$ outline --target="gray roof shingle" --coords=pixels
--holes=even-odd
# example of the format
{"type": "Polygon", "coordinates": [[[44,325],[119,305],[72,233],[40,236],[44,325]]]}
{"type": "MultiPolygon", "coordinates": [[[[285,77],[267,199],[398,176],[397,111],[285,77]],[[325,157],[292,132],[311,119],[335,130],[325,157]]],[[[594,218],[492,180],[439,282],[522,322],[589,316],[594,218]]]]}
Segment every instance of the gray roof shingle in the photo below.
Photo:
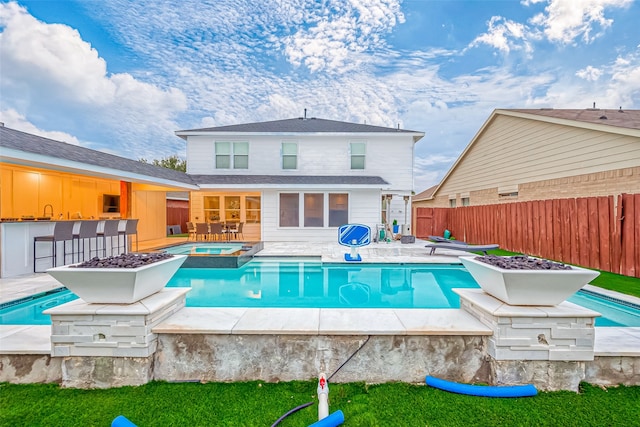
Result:
{"type": "Polygon", "coordinates": [[[363,124],[329,120],[316,118],[294,118],[283,120],[249,123],[215,127],[185,130],[177,131],[176,134],[191,132],[221,132],[219,133],[234,132],[263,133],[393,133],[397,132],[402,133],[414,133],[423,134],[421,132],[363,124]]]}
{"type": "Polygon", "coordinates": [[[144,163],[138,161],[117,156],[63,142],[58,141],[0,126],[0,147],[8,148],[30,153],[112,169],[186,184],[194,185],[190,176],[185,173],[171,169],[144,163]]]}
{"type": "Polygon", "coordinates": [[[558,109],[544,108],[542,109],[508,109],[504,111],[510,111],[560,119],[572,120],[580,122],[613,126],[623,128],[636,129],[640,129],[640,110],[608,109],[595,109],[591,108],[585,109],[558,109]]]}

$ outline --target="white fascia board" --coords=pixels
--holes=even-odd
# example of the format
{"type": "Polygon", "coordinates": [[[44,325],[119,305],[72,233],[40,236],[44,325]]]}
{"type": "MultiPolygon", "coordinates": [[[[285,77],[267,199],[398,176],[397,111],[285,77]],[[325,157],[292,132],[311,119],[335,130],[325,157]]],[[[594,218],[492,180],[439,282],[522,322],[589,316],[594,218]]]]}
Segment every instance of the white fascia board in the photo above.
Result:
{"type": "Polygon", "coordinates": [[[78,162],[11,149],[3,148],[0,160],[3,162],[20,165],[36,167],[41,169],[58,171],[110,179],[121,180],[156,185],[161,185],[189,190],[197,190],[198,186],[171,180],[133,173],[117,169],[113,169],[84,163],[78,162]]]}
{"type": "Polygon", "coordinates": [[[301,190],[313,190],[334,191],[338,190],[349,191],[357,191],[360,189],[375,190],[379,190],[387,192],[390,191],[388,188],[377,185],[359,185],[355,186],[346,184],[342,185],[331,185],[333,186],[305,184],[297,185],[271,184],[248,185],[226,184],[199,184],[199,190],[206,190],[219,189],[245,191],[259,191],[265,189],[301,190]]]}
{"type": "Polygon", "coordinates": [[[401,132],[397,133],[391,132],[301,132],[217,132],[195,131],[186,131],[184,132],[176,132],[176,135],[184,139],[189,136],[215,136],[216,138],[237,137],[274,136],[284,136],[301,138],[307,136],[346,136],[364,138],[362,137],[389,136],[395,137],[402,136],[413,136],[414,143],[426,135],[421,132],[401,132]]]}

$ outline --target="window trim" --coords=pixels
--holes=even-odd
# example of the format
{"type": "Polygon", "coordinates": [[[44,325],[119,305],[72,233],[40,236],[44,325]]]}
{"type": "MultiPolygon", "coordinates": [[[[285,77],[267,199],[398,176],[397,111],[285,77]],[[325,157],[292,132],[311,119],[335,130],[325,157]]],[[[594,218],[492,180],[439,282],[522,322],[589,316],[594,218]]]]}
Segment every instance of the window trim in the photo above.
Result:
{"type": "Polygon", "coordinates": [[[280,153],[281,157],[281,170],[298,170],[299,145],[297,140],[282,140],[281,143],[280,153]],[[284,149],[285,144],[291,145],[295,145],[295,154],[285,154],[284,149]],[[295,162],[295,167],[291,168],[285,166],[285,158],[293,158],[295,162]]]}
{"type": "Polygon", "coordinates": [[[339,225],[334,226],[330,225],[330,195],[346,195],[346,208],[347,224],[349,221],[351,203],[350,205],[351,192],[339,191],[283,191],[278,193],[278,216],[277,229],[337,229],[339,225]],[[313,194],[322,194],[322,226],[310,225],[305,225],[307,218],[305,215],[305,195],[310,195],[313,194]],[[297,195],[298,205],[297,204],[298,216],[297,225],[293,226],[286,225],[282,225],[282,195],[297,195]]]}
{"type": "Polygon", "coordinates": [[[249,164],[250,146],[249,141],[242,140],[238,141],[230,140],[222,140],[218,141],[214,141],[214,165],[216,170],[247,170],[250,168],[249,164]],[[229,167],[218,167],[218,158],[223,156],[227,157],[229,167]],[[246,154],[238,154],[236,148],[238,146],[243,143],[246,147],[246,154]],[[222,146],[222,144],[227,144],[228,148],[228,153],[218,153],[218,146],[222,146]],[[246,167],[237,167],[237,164],[240,157],[246,158],[246,167]]]}
{"type": "Polygon", "coordinates": [[[349,143],[349,149],[348,147],[349,154],[350,166],[350,170],[366,170],[366,163],[367,145],[367,141],[357,140],[350,140],[349,143]],[[362,154],[354,154],[353,149],[356,144],[363,147],[364,151],[362,154]],[[354,168],[354,158],[362,158],[362,168],[354,168]]]}

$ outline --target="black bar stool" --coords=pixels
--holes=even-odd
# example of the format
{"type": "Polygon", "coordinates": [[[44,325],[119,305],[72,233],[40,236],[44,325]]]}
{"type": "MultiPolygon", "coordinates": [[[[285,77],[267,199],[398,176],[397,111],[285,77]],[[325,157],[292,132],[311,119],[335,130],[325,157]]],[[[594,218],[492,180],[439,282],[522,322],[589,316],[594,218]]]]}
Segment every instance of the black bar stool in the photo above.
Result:
{"type": "MultiPolygon", "coordinates": [[[[127,241],[127,236],[136,235],[136,253],[138,250],[138,238],[137,227],[139,219],[127,219],[125,222],[124,230],[119,230],[118,235],[118,241],[120,238],[120,236],[124,236],[124,252],[127,253],[130,242],[127,241]]],[[[120,245],[117,247],[120,248],[120,245]]]]}
{"type": "MultiPolygon", "coordinates": [[[[80,227],[78,233],[73,233],[73,239],[78,241],[77,261],[80,262],[80,255],[82,255],[82,261],[86,260],[85,259],[85,248],[84,244],[85,240],[89,240],[89,256],[91,256],[92,249],[91,248],[91,239],[97,239],[97,233],[98,226],[100,221],[96,220],[84,220],[80,222],[80,227]],[[82,245],[79,243],[82,242],[82,245]]],[[[98,244],[96,240],[96,248],[98,244]]]]}
{"type": "Polygon", "coordinates": [[[66,264],[66,241],[72,241],[72,259],[73,257],[73,229],[76,222],[70,221],[59,221],[55,223],[53,234],[44,236],[35,236],[34,239],[33,259],[34,263],[34,273],[37,272],[36,267],[36,263],[38,259],[48,258],[52,258],[52,266],[57,267],[57,243],[61,241],[63,242],[63,265],[66,264]],[[52,255],[37,257],[37,242],[48,242],[52,244],[52,255]]]}
{"type": "MultiPolygon", "coordinates": [[[[120,219],[114,220],[104,220],[104,226],[102,231],[97,232],[97,237],[102,237],[103,245],[102,249],[103,253],[103,257],[107,257],[107,248],[106,243],[108,238],[110,239],[111,247],[111,255],[113,255],[114,250],[113,241],[113,237],[119,237],[119,227],[120,219]]],[[[96,248],[96,253],[98,250],[96,248]]]]}

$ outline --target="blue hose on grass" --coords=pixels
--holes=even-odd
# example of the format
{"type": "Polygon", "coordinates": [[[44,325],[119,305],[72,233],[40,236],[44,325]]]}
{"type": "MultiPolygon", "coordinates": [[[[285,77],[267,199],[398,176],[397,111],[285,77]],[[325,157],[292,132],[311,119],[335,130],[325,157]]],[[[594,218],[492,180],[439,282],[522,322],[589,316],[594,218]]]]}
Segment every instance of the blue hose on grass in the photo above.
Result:
{"type": "Polygon", "coordinates": [[[344,423],[344,413],[340,410],[338,410],[324,418],[308,426],[309,427],[335,427],[339,425],[344,423]]]}
{"type": "Polygon", "coordinates": [[[426,384],[435,388],[455,393],[469,395],[487,397],[528,397],[537,395],[537,390],[534,385],[530,384],[526,385],[506,386],[488,386],[464,384],[448,381],[430,376],[426,376],[426,384]]]}
{"type": "Polygon", "coordinates": [[[300,405],[290,410],[284,414],[274,422],[271,426],[271,427],[275,427],[283,420],[290,415],[300,410],[313,404],[314,403],[313,401],[302,405],[300,405]]]}
{"type": "Polygon", "coordinates": [[[137,427],[137,426],[125,417],[122,415],[117,416],[112,422],[111,427],[137,427]]]}

